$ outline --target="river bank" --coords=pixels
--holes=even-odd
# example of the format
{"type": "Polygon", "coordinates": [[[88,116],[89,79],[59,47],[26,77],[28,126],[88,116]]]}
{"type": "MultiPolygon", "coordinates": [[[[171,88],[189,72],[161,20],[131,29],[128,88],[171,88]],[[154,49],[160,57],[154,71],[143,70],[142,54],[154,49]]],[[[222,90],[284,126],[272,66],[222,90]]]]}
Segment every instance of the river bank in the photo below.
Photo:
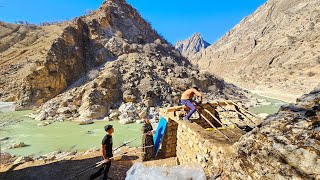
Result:
{"type": "Polygon", "coordinates": [[[0,102],[0,114],[2,112],[6,112],[13,111],[13,107],[12,107],[14,104],[14,102],[0,102]]]}
{"type": "MultiPolygon", "coordinates": [[[[125,141],[131,140],[135,137],[141,136],[141,131],[142,125],[137,123],[125,125],[120,124],[118,121],[95,121],[93,124],[80,126],[78,122],[71,122],[67,121],[63,122],[56,122],[46,126],[38,126],[38,124],[43,122],[36,121],[25,116],[32,111],[17,111],[15,112],[6,112],[0,114],[0,123],[12,122],[2,127],[0,132],[1,138],[6,138],[6,140],[1,141],[1,152],[4,152],[19,156],[26,156],[33,155],[37,157],[51,152],[58,151],[68,152],[75,151],[83,151],[97,147],[100,147],[101,140],[105,134],[104,125],[111,124],[115,127],[114,145],[117,146],[121,144],[125,141]],[[11,144],[22,142],[26,144],[26,147],[12,149],[8,149],[11,144]]],[[[130,145],[137,146],[141,145],[141,140],[137,140],[130,145]]]]}
{"type": "MultiPolygon", "coordinates": [[[[53,121],[37,121],[26,116],[33,111],[14,111],[12,112],[4,112],[0,114],[0,124],[1,132],[0,130],[1,139],[4,138],[1,142],[1,152],[5,152],[17,156],[27,156],[32,155],[36,157],[57,151],[65,152],[84,151],[90,149],[99,147],[101,139],[105,134],[103,127],[107,124],[112,124],[115,128],[114,140],[115,146],[120,144],[133,138],[141,135],[142,124],[133,123],[124,125],[120,124],[119,121],[107,121],[103,120],[95,121],[93,124],[80,126],[79,122],[63,121],[61,122],[57,121],[53,123],[53,121]],[[25,147],[9,149],[11,145],[20,142],[25,143],[25,147]]],[[[249,110],[256,114],[261,114],[265,116],[276,113],[284,102],[274,99],[268,98],[255,94],[251,99],[249,110]]],[[[130,145],[137,146],[141,145],[141,141],[138,140],[130,145]]]]}

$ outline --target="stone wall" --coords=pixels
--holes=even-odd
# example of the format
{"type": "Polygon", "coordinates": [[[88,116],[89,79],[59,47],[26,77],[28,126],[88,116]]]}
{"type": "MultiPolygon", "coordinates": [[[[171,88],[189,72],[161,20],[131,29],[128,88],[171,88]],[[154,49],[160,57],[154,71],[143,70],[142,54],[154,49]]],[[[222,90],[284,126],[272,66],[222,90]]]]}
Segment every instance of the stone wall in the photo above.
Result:
{"type": "Polygon", "coordinates": [[[236,131],[236,129],[233,129],[234,134],[230,130],[226,130],[222,131],[233,141],[229,141],[216,131],[205,131],[202,127],[195,123],[190,124],[182,121],[179,121],[177,133],[177,146],[176,153],[178,160],[180,164],[184,164],[194,162],[199,162],[202,166],[208,178],[219,174],[222,170],[221,165],[225,158],[230,157],[234,152],[232,147],[233,143],[237,141],[241,135],[241,132],[236,131]]]}
{"type": "Polygon", "coordinates": [[[243,126],[250,125],[250,119],[254,118],[239,109],[236,109],[235,106],[225,102],[221,102],[223,106],[213,103],[211,105],[207,103],[198,107],[199,114],[195,113],[191,119],[194,123],[187,123],[189,122],[179,120],[185,113],[185,109],[178,107],[160,109],[160,115],[164,117],[168,122],[166,132],[163,138],[161,149],[162,155],[165,158],[176,156],[179,164],[185,164],[195,162],[199,162],[202,166],[208,178],[211,177],[219,176],[223,170],[222,165],[226,158],[230,158],[235,153],[234,151],[233,144],[239,140],[243,133],[239,128],[235,128],[235,124],[243,126]],[[211,125],[200,115],[201,114],[216,127],[221,130],[216,130],[211,127],[211,125]],[[221,122],[225,126],[220,129],[221,125],[220,122],[221,122]],[[216,118],[220,121],[217,123],[216,118]],[[206,110],[202,109],[203,106],[206,110]],[[213,114],[215,118],[212,117],[213,114]]]}
{"type": "Polygon", "coordinates": [[[168,118],[169,119],[166,119],[168,122],[167,128],[164,136],[162,142],[161,149],[163,153],[165,158],[174,157],[176,156],[177,139],[177,135],[178,123],[168,118]]]}

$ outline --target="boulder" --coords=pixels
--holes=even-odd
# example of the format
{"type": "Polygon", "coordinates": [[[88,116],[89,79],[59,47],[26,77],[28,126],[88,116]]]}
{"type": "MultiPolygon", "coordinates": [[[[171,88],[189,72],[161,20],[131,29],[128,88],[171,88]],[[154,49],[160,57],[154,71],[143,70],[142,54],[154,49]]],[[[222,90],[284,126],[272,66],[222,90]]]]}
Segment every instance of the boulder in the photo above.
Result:
{"type": "Polygon", "coordinates": [[[121,118],[121,115],[120,118],[119,123],[123,124],[127,124],[135,122],[133,121],[135,120],[131,117],[121,118]]]}
{"type": "Polygon", "coordinates": [[[137,125],[138,124],[141,124],[145,122],[142,120],[136,120],[137,125]]]}
{"type": "Polygon", "coordinates": [[[123,93],[123,102],[127,103],[131,102],[135,102],[136,100],[136,98],[131,91],[127,90],[123,93]]]}
{"type": "Polygon", "coordinates": [[[261,113],[257,115],[262,118],[263,119],[264,119],[270,114],[265,113],[261,113]]]}
{"type": "Polygon", "coordinates": [[[19,157],[13,162],[13,165],[21,164],[29,161],[33,161],[34,160],[30,157],[26,157],[23,156],[19,157]]]}
{"type": "Polygon", "coordinates": [[[62,114],[66,114],[71,113],[71,108],[69,107],[61,107],[63,108],[59,108],[57,111],[57,113],[62,114]]]}
{"type": "Polygon", "coordinates": [[[89,119],[87,120],[82,120],[79,125],[84,125],[93,124],[94,123],[93,120],[89,119]]]}
{"type": "Polygon", "coordinates": [[[9,137],[4,137],[0,139],[0,141],[5,141],[9,139],[9,137]]]}
{"type": "Polygon", "coordinates": [[[27,145],[23,142],[19,142],[14,144],[13,144],[9,146],[9,149],[12,149],[24,147],[27,145]]]}
{"type": "Polygon", "coordinates": [[[109,116],[110,119],[114,120],[118,120],[119,118],[120,113],[117,111],[113,111],[109,116]]]}
{"type": "Polygon", "coordinates": [[[43,155],[45,157],[55,156],[59,154],[60,153],[62,152],[60,151],[56,151],[43,155]]]}
{"type": "Polygon", "coordinates": [[[3,160],[9,160],[12,156],[8,153],[0,153],[0,159],[3,160]]]}
{"type": "Polygon", "coordinates": [[[69,156],[73,156],[78,152],[64,152],[60,153],[56,155],[56,159],[63,159],[69,156]]]}
{"type": "Polygon", "coordinates": [[[34,119],[38,116],[35,114],[31,113],[27,115],[24,116],[34,119]]]}
{"type": "Polygon", "coordinates": [[[79,114],[80,114],[80,118],[85,119],[99,119],[104,117],[108,114],[110,107],[108,104],[103,91],[102,90],[93,88],[94,89],[88,89],[84,94],[82,97],[82,100],[81,105],[78,110],[79,114]]]}
{"type": "Polygon", "coordinates": [[[103,121],[107,121],[108,122],[114,120],[112,119],[111,118],[107,116],[107,117],[104,118],[103,121]]]}
{"type": "Polygon", "coordinates": [[[35,120],[40,121],[42,121],[46,119],[47,117],[47,113],[46,112],[42,112],[36,116],[35,119],[35,120]]]}
{"type": "Polygon", "coordinates": [[[129,103],[125,103],[120,106],[118,110],[120,111],[118,112],[124,113],[128,112],[132,113],[136,111],[136,108],[134,103],[130,102],[129,103]]]}
{"type": "Polygon", "coordinates": [[[144,119],[146,117],[147,113],[147,111],[143,111],[139,113],[139,117],[142,119],[144,119]]]}
{"type": "Polygon", "coordinates": [[[52,124],[49,122],[45,122],[37,124],[37,126],[46,126],[52,124]]]}

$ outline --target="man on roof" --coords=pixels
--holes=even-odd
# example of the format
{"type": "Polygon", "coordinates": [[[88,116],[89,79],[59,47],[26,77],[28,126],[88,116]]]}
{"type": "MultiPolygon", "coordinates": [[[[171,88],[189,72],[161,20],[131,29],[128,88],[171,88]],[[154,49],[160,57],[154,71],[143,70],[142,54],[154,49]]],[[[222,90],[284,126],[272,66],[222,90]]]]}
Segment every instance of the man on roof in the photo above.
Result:
{"type": "Polygon", "coordinates": [[[196,111],[196,108],[192,101],[192,99],[194,96],[198,96],[202,103],[203,95],[198,91],[200,90],[196,87],[193,87],[193,88],[186,90],[183,94],[182,92],[181,100],[181,104],[186,106],[190,108],[190,110],[187,114],[183,119],[184,120],[190,123],[191,123],[190,118],[192,114],[196,111]]]}

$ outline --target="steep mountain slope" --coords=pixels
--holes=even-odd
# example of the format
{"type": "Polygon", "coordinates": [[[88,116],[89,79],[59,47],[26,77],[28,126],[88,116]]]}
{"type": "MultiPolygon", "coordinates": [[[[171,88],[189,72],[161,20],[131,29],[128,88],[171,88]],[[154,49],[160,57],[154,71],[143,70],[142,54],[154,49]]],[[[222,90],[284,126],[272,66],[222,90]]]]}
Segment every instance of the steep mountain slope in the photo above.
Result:
{"type": "MultiPolygon", "coordinates": [[[[210,44],[204,40],[200,34],[201,33],[196,33],[191,36],[191,37],[187,39],[182,41],[178,41],[175,45],[175,48],[179,50],[182,55],[190,60],[196,59],[195,58],[194,56],[199,52],[200,56],[202,53],[210,44]]],[[[199,58],[198,56],[197,58],[199,58]]]]}
{"type": "Polygon", "coordinates": [[[128,47],[124,47],[120,51],[112,47],[116,41],[108,41],[114,36],[118,36],[128,43],[150,43],[158,40],[164,42],[145,20],[142,19],[135,9],[130,6],[123,0],[111,0],[103,3],[100,8],[89,15],[74,19],[73,21],[55,25],[36,27],[32,27],[2,23],[1,32],[1,65],[3,73],[1,73],[1,100],[18,100],[21,108],[28,107],[35,104],[39,105],[59,94],[70,85],[92,69],[101,65],[108,61],[112,60],[123,51],[128,51],[128,47]],[[109,47],[106,47],[107,41],[109,47]],[[9,67],[9,72],[6,68],[9,67]]]}
{"type": "Polygon", "coordinates": [[[282,0],[268,0],[265,4],[260,7],[256,12],[244,19],[218,41],[206,49],[198,63],[201,68],[209,71],[222,77],[227,81],[246,88],[260,91],[266,95],[286,100],[293,101],[297,97],[312,90],[320,80],[320,58],[319,54],[320,50],[320,0],[305,0],[307,1],[295,0],[290,1],[282,0]]]}
{"type": "MultiPolygon", "coordinates": [[[[195,85],[200,87],[203,92],[210,92],[211,97],[217,96],[221,97],[244,98],[245,96],[242,90],[211,75],[201,73],[194,67],[160,36],[151,27],[138,13],[138,12],[123,0],[109,0],[104,2],[100,8],[85,16],[77,18],[70,22],[64,22],[63,24],[35,27],[29,31],[31,32],[57,29],[55,34],[49,40],[36,38],[35,46],[42,46],[44,40],[47,46],[45,50],[35,49],[31,46],[27,45],[36,55],[41,54],[37,63],[32,64],[30,70],[22,76],[9,76],[5,73],[1,78],[7,79],[2,92],[9,92],[0,98],[14,97],[10,99],[18,100],[18,108],[27,108],[37,104],[42,106],[36,119],[40,120],[49,119],[59,120],[90,119],[104,118],[109,114],[109,110],[118,108],[122,102],[128,102],[139,103],[139,112],[145,110],[140,108],[155,106],[174,104],[178,102],[180,92],[195,85]],[[16,77],[24,79],[16,83],[11,92],[7,86],[7,82],[13,82],[16,77]]],[[[6,54],[17,49],[12,45],[3,49],[1,61],[5,62],[9,60],[10,56],[6,54]]],[[[15,60],[19,65],[23,63],[27,56],[19,56],[15,60]]],[[[20,35],[5,34],[6,38],[10,38],[20,35]]]]}
{"type": "MultiPolygon", "coordinates": [[[[19,25],[0,22],[0,92],[0,101],[15,101],[18,99],[17,95],[27,76],[31,74],[37,67],[44,63],[45,59],[48,57],[48,53],[56,39],[62,35],[63,31],[64,25],[55,25],[38,27],[26,25],[19,25]]],[[[58,87],[59,82],[56,82],[58,87]]]]}

